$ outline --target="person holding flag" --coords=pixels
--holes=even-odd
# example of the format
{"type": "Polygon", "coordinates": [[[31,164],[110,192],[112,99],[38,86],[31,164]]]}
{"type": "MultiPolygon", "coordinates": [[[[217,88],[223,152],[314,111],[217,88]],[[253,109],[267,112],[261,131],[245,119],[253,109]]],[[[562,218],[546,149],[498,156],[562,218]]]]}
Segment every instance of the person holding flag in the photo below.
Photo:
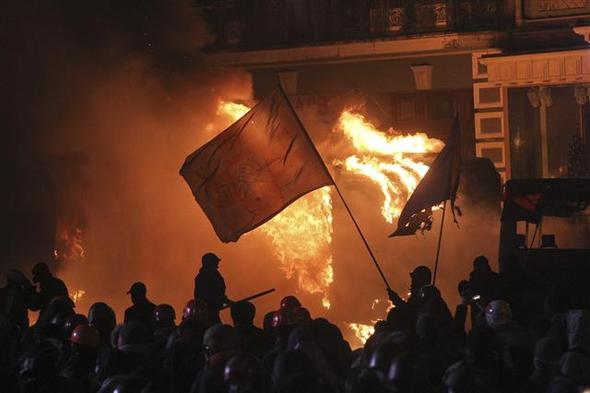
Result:
{"type": "Polygon", "coordinates": [[[390,287],[378,263],[350,209],[285,93],[280,85],[232,125],[187,157],[180,173],[189,186],[196,200],[207,216],[220,240],[224,242],[236,242],[244,234],[267,222],[296,200],[311,191],[329,185],[334,186],[371,257],[373,262],[386,286],[390,287]]]}

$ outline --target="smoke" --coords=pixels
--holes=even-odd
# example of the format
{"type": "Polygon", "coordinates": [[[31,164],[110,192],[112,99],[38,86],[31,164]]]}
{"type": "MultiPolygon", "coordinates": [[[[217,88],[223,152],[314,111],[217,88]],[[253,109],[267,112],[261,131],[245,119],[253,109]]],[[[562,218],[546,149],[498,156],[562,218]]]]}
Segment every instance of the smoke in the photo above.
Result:
{"type": "MultiPolygon", "coordinates": [[[[212,40],[199,11],[188,1],[84,1],[64,0],[57,2],[16,2],[6,7],[1,17],[2,35],[7,46],[1,66],[3,119],[2,170],[9,175],[10,201],[22,200],[46,214],[45,228],[80,227],[85,257],[53,265],[60,277],[64,278],[71,291],[85,290],[77,306],[82,313],[95,301],[104,301],[115,307],[119,316],[130,303],[125,293],[134,281],[144,281],[153,302],[173,304],[178,312],[192,295],[194,278],[202,254],[210,250],[222,257],[221,270],[226,279],[230,298],[237,299],[274,286],[277,292],[256,302],[260,315],[276,307],[281,296],[297,292],[296,278],[285,280],[269,240],[258,233],[247,234],[236,244],[221,244],[178,173],[184,157],[228,124],[215,123],[218,99],[248,99],[252,96],[250,75],[242,71],[225,69],[206,60],[200,49],[212,40]]],[[[316,317],[321,311],[336,322],[368,321],[384,316],[383,309],[369,310],[372,299],[385,299],[384,287],[340,201],[333,192],[335,221],[333,250],[335,280],[329,295],[334,305],[328,313],[320,307],[321,295],[298,294],[316,317]]],[[[383,222],[379,210],[381,194],[375,185],[336,174],[337,179],[393,287],[403,296],[409,282],[408,271],[420,264],[433,265],[439,217],[432,232],[412,238],[389,239],[384,236],[393,229],[383,222]]],[[[460,230],[447,218],[438,284],[453,306],[456,282],[467,275],[473,257],[487,253],[492,261],[497,245],[497,218],[484,216],[465,205],[460,230]]],[[[52,240],[32,235],[39,221],[24,220],[23,210],[3,202],[4,210],[12,219],[4,220],[3,237],[7,244],[20,243],[20,256],[4,258],[3,270],[19,265],[27,273],[34,262],[51,257],[52,240]],[[27,254],[23,251],[36,248],[42,251],[27,254]]],[[[333,124],[312,114],[300,114],[327,162],[344,154],[332,129],[333,124]]]]}
{"type": "MultiPolygon", "coordinates": [[[[200,49],[211,40],[200,12],[190,1],[61,1],[57,2],[14,2],[2,14],[2,35],[8,45],[2,66],[4,119],[3,170],[10,175],[11,201],[33,192],[47,211],[54,209],[57,227],[80,227],[86,257],[53,265],[72,291],[83,289],[85,293],[78,306],[83,313],[92,302],[101,300],[113,305],[119,313],[130,303],[125,294],[132,282],[142,280],[147,284],[149,297],[158,303],[170,303],[179,309],[192,297],[193,278],[200,265],[200,255],[213,250],[223,258],[222,269],[230,283],[230,294],[239,297],[260,289],[253,280],[259,269],[239,274],[236,258],[246,264],[265,248],[251,243],[221,246],[178,172],[185,156],[213,136],[205,127],[213,121],[218,99],[248,99],[251,95],[250,75],[238,70],[228,70],[207,62],[200,49]],[[30,186],[29,174],[35,172],[56,191],[30,186]]],[[[38,252],[27,258],[18,255],[4,258],[3,270],[19,265],[26,273],[32,264],[50,257],[47,252],[38,252]]],[[[23,224],[28,233],[12,236],[14,242],[26,243],[31,240],[35,225],[23,224]]],[[[3,228],[3,234],[11,234],[22,220],[22,215],[13,219],[11,228],[3,228]]],[[[279,274],[268,268],[261,282],[273,282],[267,275],[279,274]]],[[[39,248],[35,240],[19,248],[39,248]]]]}

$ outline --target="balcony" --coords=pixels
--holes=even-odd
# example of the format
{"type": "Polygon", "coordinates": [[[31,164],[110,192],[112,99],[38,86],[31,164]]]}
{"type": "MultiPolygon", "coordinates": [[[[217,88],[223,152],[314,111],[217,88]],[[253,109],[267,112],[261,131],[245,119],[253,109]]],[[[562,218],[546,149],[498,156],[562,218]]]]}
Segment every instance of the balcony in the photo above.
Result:
{"type": "Polygon", "coordinates": [[[496,0],[299,0],[201,0],[216,40],[211,49],[236,50],[250,50],[324,44],[336,42],[364,41],[397,37],[449,32],[463,32],[501,29],[511,24],[506,16],[505,2],[496,0]]]}

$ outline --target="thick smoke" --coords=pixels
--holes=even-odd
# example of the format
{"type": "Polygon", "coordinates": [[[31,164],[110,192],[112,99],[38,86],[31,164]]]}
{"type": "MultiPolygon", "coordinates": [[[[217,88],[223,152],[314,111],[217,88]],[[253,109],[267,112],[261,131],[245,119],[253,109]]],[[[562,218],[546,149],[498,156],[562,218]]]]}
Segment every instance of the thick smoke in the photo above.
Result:
{"type": "MultiPolygon", "coordinates": [[[[148,296],[160,303],[168,302],[179,308],[192,296],[192,279],[200,264],[200,255],[209,250],[217,252],[224,260],[222,268],[231,284],[230,295],[238,297],[258,288],[258,283],[274,281],[267,275],[278,274],[270,269],[257,283],[253,279],[257,269],[239,273],[257,249],[263,253],[268,250],[247,243],[222,247],[178,173],[184,157],[212,136],[205,126],[213,120],[219,98],[248,99],[252,92],[248,74],[235,70],[229,71],[205,61],[199,49],[211,40],[199,11],[188,1],[101,1],[91,2],[64,1],[14,4],[3,12],[3,35],[8,46],[3,63],[3,108],[6,112],[4,168],[10,179],[11,202],[33,192],[47,210],[54,209],[57,227],[63,222],[82,228],[85,257],[76,261],[67,261],[53,266],[69,285],[71,291],[82,289],[87,293],[79,304],[82,313],[94,301],[105,300],[120,310],[129,303],[125,293],[133,281],[144,280],[148,287],[148,296]],[[30,173],[41,173],[31,186],[30,173]],[[43,180],[52,186],[45,188],[37,184],[43,180]],[[242,265],[234,269],[239,254],[242,265]]],[[[4,270],[17,264],[27,272],[32,263],[51,256],[41,251],[23,260],[22,253],[5,258],[4,270]]],[[[3,233],[12,240],[5,248],[34,237],[27,233],[13,234],[22,217],[12,217],[13,228],[3,227],[3,233]]],[[[39,248],[37,244],[23,244],[21,248],[39,248]]],[[[23,225],[25,231],[35,231],[34,225],[23,225]]],[[[9,206],[6,213],[19,212],[9,206]]]]}
{"type": "MultiPolygon", "coordinates": [[[[222,257],[221,269],[228,284],[228,295],[234,299],[275,286],[278,292],[257,302],[260,314],[275,308],[281,296],[296,292],[296,279],[286,281],[268,239],[257,233],[247,234],[236,244],[221,244],[178,172],[184,158],[226,125],[214,124],[218,99],[250,99],[251,91],[250,75],[237,69],[228,70],[206,61],[199,50],[211,40],[202,17],[190,1],[65,1],[55,2],[15,2],[3,10],[1,22],[6,53],[0,65],[2,73],[3,142],[1,155],[7,197],[3,204],[2,248],[6,251],[1,271],[18,266],[28,273],[33,262],[51,258],[53,236],[50,228],[80,227],[86,257],[52,265],[72,289],[86,291],[78,306],[82,313],[94,301],[106,301],[120,312],[130,303],[125,294],[133,281],[144,281],[154,302],[174,304],[178,312],[192,295],[193,281],[202,253],[212,250],[222,257]],[[23,216],[33,210],[32,218],[23,216]]],[[[383,316],[383,309],[369,310],[372,298],[386,299],[384,288],[335,193],[334,257],[335,281],[329,293],[334,305],[327,315],[336,322],[368,321],[383,316]]],[[[408,271],[419,264],[432,264],[437,231],[416,238],[388,239],[384,236],[392,230],[379,215],[380,191],[374,184],[361,184],[336,174],[341,186],[378,256],[393,287],[403,295],[409,280],[408,271]]],[[[462,220],[460,231],[447,220],[448,230],[441,255],[440,284],[445,295],[455,295],[454,284],[469,272],[469,262],[480,253],[494,253],[497,247],[497,218],[491,217],[483,227],[479,217],[462,220]]],[[[331,124],[319,124],[313,113],[303,119],[328,162],[340,155],[330,139],[331,124]]],[[[318,316],[320,297],[300,294],[318,316]]],[[[476,217],[465,207],[465,217],[476,217]]]]}

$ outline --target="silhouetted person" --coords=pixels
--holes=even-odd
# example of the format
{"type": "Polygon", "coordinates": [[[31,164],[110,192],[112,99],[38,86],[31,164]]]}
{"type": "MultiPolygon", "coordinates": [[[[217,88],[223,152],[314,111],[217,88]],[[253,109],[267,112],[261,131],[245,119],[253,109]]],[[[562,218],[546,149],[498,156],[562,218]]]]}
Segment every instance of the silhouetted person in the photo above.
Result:
{"type": "Polygon", "coordinates": [[[133,305],[125,310],[124,322],[135,321],[142,323],[148,330],[152,330],[152,316],[156,305],[147,299],[146,295],[147,291],[145,284],[141,282],[135,282],[127,293],[130,294],[133,305]]]}
{"type": "Polygon", "coordinates": [[[53,276],[46,263],[37,263],[32,270],[32,282],[38,284],[38,290],[32,293],[29,305],[29,309],[35,311],[40,310],[40,318],[41,318],[45,310],[53,298],[64,297],[69,298],[67,287],[63,281],[53,276]]]}
{"type": "Polygon", "coordinates": [[[486,257],[482,255],[477,257],[473,262],[473,270],[470,274],[469,285],[470,289],[474,292],[474,295],[480,295],[482,303],[486,304],[493,300],[495,300],[497,296],[498,282],[498,274],[492,270],[486,257]]]}
{"type": "Polygon", "coordinates": [[[202,266],[199,272],[195,278],[194,296],[195,300],[203,300],[207,304],[209,315],[209,322],[212,324],[221,323],[219,313],[224,304],[229,303],[229,300],[225,294],[226,287],[225,282],[218,269],[220,258],[216,255],[212,253],[207,253],[202,256],[202,266]]]}
{"type": "Polygon", "coordinates": [[[419,292],[424,287],[431,284],[432,275],[430,269],[425,266],[417,266],[410,274],[411,279],[410,290],[410,297],[405,301],[394,291],[390,289],[388,291],[389,298],[396,307],[400,307],[409,306],[415,309],[419,302],[419,292]]]}
{"type": "Polygon", "coordinates": [[[241,301],[231,304],[231,316],[234,327],[238,334],[242,351],[255,355],[260,357],[264,351],[269,350],[268,339],[263,330],[253,325],[256,310],[254,305],[250,302],[246,301],[241,301]]]}
{"type": "Polygon", "coordinates": [[[21,271],[13,269],[6,274],[7,285],[0,289],[0,312],[2,312],[9,318],[11,323],[17,326],[21,332],[28,328],[29,322],[27,308],[31,294],[33,293],[33,288],[31,284],[21,271]]]}
{"type": "Polygon", "coordinates": [[[109,346],[111,334],[116,325],[116,318],[114,310],[108,305],[102,302],[96,302],[90,308],[88,314],[88,319],[89,325],[95,327],[98,331],[100,336],[101,346],[109,346]]]}

